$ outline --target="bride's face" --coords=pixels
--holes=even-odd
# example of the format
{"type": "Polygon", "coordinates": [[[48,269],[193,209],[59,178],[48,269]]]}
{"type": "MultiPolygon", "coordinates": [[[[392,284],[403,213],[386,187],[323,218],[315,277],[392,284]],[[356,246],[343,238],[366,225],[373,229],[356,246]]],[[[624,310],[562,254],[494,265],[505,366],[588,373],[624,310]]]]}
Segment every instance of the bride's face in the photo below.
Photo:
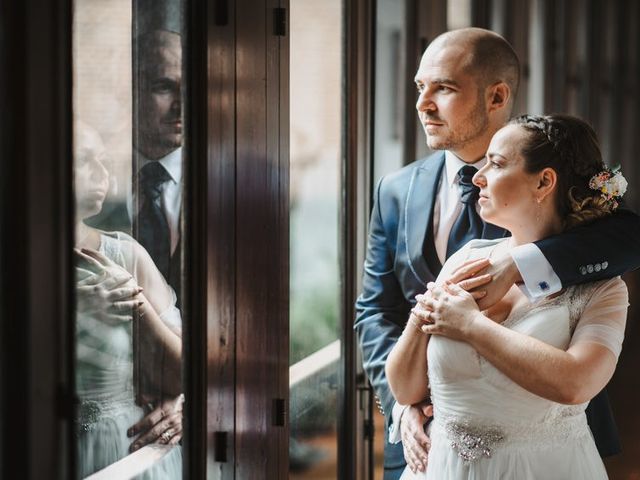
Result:
{"type": "Polygon", "coordinates": [[[76,214],[81,219],[87,218],[100,212],[109,187],[109,174],[105,167],[106,155],[106,150],[98,133],[87,125],[81,125],[77,127],[74,154],[74,183],[76,203],[76,214]]]}
{"type": "Polygon", "coordinates": [[[487,159],[486,165],[477,172],[472,182],[480,188],[479,204],[481,217],[486,221],[512,231],[519,227],[525,226],[536,220],[536,210],[537,204],[535,195],[539,180],[538,175],[527,173],[525,169],[525,161],[521,152],[527,132],[518,125],[508,125],[497,132],[492,139],[486,155],[487,159]]]}

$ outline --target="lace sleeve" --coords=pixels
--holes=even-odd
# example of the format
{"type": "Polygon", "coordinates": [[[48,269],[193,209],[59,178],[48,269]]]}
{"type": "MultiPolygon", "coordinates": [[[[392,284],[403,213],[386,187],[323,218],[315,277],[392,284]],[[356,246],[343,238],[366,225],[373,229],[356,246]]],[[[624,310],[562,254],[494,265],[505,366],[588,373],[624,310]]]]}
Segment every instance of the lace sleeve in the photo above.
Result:
{"type": "Polygon", "coordinates": [[[125,268],[135,277],[138,283],[144,290],[144,294],[158,314],[161,320],[175,333],[181,336],[182,330],[182,323],[180,310],[176,306],[176,295],[174,291],[164,278],[148,253],[137,241],[127,234],[115,231],[125,268]]]}
{"type": "Polygon", "coordinates": [[[621,351],[626,321],[628,302],[628,291],[626,286],[619,276],[615,278],[597,283],[589,301],[587,302],[577,323],[570,345],[585,342],[594,342],[606,347],[618,358],[621,351]]]}

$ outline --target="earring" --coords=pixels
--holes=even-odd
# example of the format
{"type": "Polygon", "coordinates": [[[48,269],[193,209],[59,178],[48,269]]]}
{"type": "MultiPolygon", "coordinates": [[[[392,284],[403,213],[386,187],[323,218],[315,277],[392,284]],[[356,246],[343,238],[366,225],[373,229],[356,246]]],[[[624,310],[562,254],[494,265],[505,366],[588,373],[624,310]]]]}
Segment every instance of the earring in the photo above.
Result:
{"type": "Polygon", "coordinates": [[[539,198],[536,198],[537,207],[536,210],[536,222],[539,223],[540,223],[541,217],[541,198],[537,197],[539,198]]]}

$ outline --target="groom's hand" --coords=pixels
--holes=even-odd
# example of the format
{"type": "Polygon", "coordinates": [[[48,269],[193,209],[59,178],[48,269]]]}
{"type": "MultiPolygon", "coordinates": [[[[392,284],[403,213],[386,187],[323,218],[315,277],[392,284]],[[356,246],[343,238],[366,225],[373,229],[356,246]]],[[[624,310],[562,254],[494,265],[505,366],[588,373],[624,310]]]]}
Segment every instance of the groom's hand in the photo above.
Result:
{"type": "Polygon", "coordinates": [[[468,290],[471,294],[480,289],[486,292],[484,296],[476,301],[481,310],[486,310],[497,302],[502,299],[514,283],[522,282],[522,277],[512,257],[509,253],[505,253],[491,260],[490,265],[481,273],[491,275],[491,280],[480,287],[476,287],[468,290]]]}
{"type": "Polygon", "coordinates": [[[162,400],[159,405],[128,430],[127,434],[130,438],[136,435],[140,436],[130,445],[130,452],[133,452],[150,443],[156,443],[174,445],[178,443],[182,438],[183,428],[182,426],[184,395],[180,395],[177,397],[162,400]]]}
{"type": "Polygon", "coordinates": [[[425,425],[429,418],[433,416],[433,410],[431,406],[426,403],[420,403],[407,408],[403,414],[400,423],[400,428],[405,460],[406,460],[409,467],[413,472],[419,471],[423,472],[426,470],[428,461],[428,452],[431,446],[430,438],[425,434],[425,425]]]}

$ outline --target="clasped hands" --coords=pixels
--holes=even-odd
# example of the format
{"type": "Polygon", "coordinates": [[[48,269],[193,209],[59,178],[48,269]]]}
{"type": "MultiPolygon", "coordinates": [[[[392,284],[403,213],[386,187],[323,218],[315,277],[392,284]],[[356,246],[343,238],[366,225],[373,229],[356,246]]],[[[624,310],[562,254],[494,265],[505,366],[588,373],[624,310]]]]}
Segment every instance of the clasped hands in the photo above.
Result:
{"type": "Polygon", "coordinates": [[[74,250],[77,261],[76,271],[78,275],[76,287],[77,309],[78,314],[85,315],[91,315],[108,324],[113,325],[132,320],[132,311],[140,308],[144,302],[141,294],[143,290],[136,282],[132,275],[122,267],[97,251],[83,248],[74,250]]]}
{"type": "MultiPolygon", "coordinates": [[[[493,260],[483,259],[466,262],[455,270],[441,285],[430,283],[425,293],[416,297],[417,303],[411,313],[410,321],[426,333],[446,336],[455,339],[464,340],[468,329],[481,310],[486,310],[503,297],[514,283],[521,280],[519,272],[511,256],[507,253],[493,260]]],[[[426,470],[431,442],[425,431],[425,426],[433,413],[433,408],[427,401],[407,407],[400,422],[400,427],[405,459],[410,469],[414,472],[426,470]]]]}
{"type": "Polygon", "coordinates": [[[427,334],[441,335],[458,340],[464,340],[481,310],[486,310],[503,297],[515,282],[521,278],[512,256],[505,254],[493,261],[482,259],[469,261],[461,265],[441,284],[429,283],[424,294],[416,296],[417,303],[411,312],[410,321],[427,334]]]}

